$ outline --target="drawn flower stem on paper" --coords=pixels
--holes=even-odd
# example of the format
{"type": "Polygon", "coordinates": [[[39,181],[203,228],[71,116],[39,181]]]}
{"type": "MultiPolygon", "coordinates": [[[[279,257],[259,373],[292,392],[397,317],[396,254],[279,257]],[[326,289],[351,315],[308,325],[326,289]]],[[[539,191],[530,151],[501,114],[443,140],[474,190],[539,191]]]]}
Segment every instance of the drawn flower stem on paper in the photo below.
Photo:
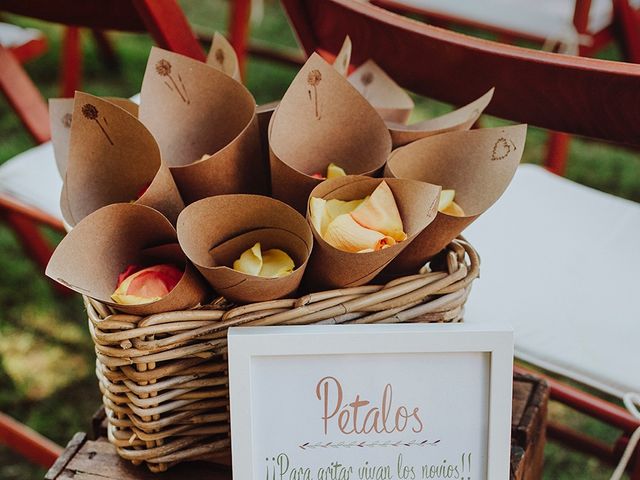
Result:
{"type": "MultiPolygon", "coordinates": [[[[88,104],[84,104],[81,110],[84,117],[89,120],[95,121],[111,145],[115,145],[114,144],[108,133],[104,127],[101,123],[99,117],[99,111],[94,105],[86,103],[88,104]]],[[[105,120],[106,123],[106,117],[105,120]]]]}
{"type": "Polygon", "coordinates": [[[157,62],[155,67],[158,74],[162,77],[168,78],[171,83],[165,80],[165,85],[171,90],[177,92],[183,102],[190,105],[190,99],[186,88],[183,82],[180,74],[177,75],[180,86],[178,84],[175,80],[172,75],[172,66],[170,62],[165,59],[162,59],[157,62]]]}
{"type": "Polygon", "coordinates": [[[510,153],[517,150],[516,146],[512,140],[500,137],[493,146],[491,160],[494,161],[501,160],[509,156],[510,153]]]}
{"type": "MultiPolygon", "coordinates": [[[[310,71],[308,75],[307,82],[313,90],[313,100],[315,107],[315,116],[319,121],[320,117],[318,102],[318,94],[317,87],[322,79],[322,75],[320,71],[315,69],[310,71]]],[[[310,99],[312,98],[310,89],[308,91],[310,99]]]]}
{"type": "Polygon", "coordinates": [[[361,81],[363,85],[363,91],[362,95],[366,98],[367,98],[367,94],[368,86],[372,84],[374,77],[373,73],[369,71],[363,73],[361,77],[361,81]]]}

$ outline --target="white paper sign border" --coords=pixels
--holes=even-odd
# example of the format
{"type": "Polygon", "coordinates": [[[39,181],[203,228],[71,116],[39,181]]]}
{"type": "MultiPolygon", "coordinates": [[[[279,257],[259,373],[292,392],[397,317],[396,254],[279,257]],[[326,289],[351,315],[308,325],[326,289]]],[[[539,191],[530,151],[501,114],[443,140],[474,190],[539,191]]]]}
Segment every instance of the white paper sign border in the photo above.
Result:
{"type": "Polygon", "coordinates": [[[325,355],[355,354],[445,353],[478,352],[490,354],[490,371],[487,461],[487,480],[505,480],[509,479],[511,424],[513,361],[513,333],[502,326],[480,325],[459,323],[455,324],[404,324],[237,327],[229,329],[228,337],[229,351],[229,382],[231,409],[233,478],[254,480],[252,447],[253,443],[251,396],[251,363],[253,357],[266,356],[325,355]]]}

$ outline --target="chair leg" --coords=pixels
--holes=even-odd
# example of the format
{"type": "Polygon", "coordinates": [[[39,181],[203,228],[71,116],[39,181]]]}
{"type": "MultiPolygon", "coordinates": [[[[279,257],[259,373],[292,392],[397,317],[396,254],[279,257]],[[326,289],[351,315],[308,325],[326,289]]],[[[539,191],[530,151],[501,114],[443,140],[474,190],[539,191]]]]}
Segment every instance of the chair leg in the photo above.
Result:
{"type": "Polygon", "coordinates": [[[640,13],[630,5],[628,0],[614,0],[613,2],[616,25],[618,31],[620,43],[623,50],[628,61],[635,63],[640,63],[640,13]]]}
{"type": "Polygon", "coordinates": [[[46,102],[37,88],[24,70],[21,64],[9,50],[0,45],[0,90],[6,97],[9,103],[31,135],[39,144],[49,140],[50,136],[49,116],[46,102]]]}
{"type": "Polygon", "coordinates": [[[238,57],[240,72],[243,79],[245,78],[245,68],[248,45],[249,28],[251,8],[251,0],[231,0],[231,10],[229,30],[230,34],[230,42],[234,49],[238,57]]]}
{"type": "Polygon", "coordinates": [[[82,59],[80,31],[79,27],[67,27],[64,33],[62,55],[62,79],[61,96],[64,98],[70,98],[74,96],[75,92],[80,87],[80,83],[82,59]]]}
{"type": "Polygon", "coordinates": [[[570,141],[571,139],[570,135],[565,133],[552,131],[549,135],[547,142],[547,151],[545,161],[545,165],[547,169],[556,174],[563,176],[566,172],[566,166],[570,141]]]}
{"type": "Polygon", "coordinates": [[[630,475],[630,480],[640,480],[640,447],[638,448],[637,448],[634,456],[635,458],[635,462],[632,468],[630,475]]]}
{"type": "Polygon", "coordinates": [[[61,447],[45,437],[10,417],[0,412],[0,444],[4,444],[9,448],[27,459],[31,462],[45,468],[50,468],[63,451],[61,447]]]}
{"type": "MultiPolygon", "coordinates": [[[[24,216],[14,212],[6,211],[3,216],[7,223],[13,230],[17,236],[26,254],[38,267],[41,272],[45,271],[48,262],[53,252],[53,248],[45,238],[35,222],[24,216]]],[[[70,290],[56,282],[51,281],[51,284],[58,293],[66,296],[70,294],[70,290]]]]}
{"type": "Polygon", "coordinates": [[[147,29],[159,46],[201,61],[206,61],[206,56],[202,47],[197,40],[182,10],[175,0],[133,0],[133,2],[147,29]]]}
{"type": "Polygon", "coordinates": [[[91,31],[97,46],[102,59],[106,66],[112,69],[119,69],[120,65],[119,59],[114,49],[112,44],[107,35],[103,30],[93,29],[91,31]]]}

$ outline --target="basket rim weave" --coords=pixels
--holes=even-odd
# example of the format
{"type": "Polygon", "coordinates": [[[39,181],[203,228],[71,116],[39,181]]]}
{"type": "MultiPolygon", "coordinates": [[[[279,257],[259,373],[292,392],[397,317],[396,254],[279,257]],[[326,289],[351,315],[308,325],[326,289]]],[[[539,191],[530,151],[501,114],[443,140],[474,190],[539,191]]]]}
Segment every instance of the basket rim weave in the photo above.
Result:
{"type": "Polygon", "coordinates": [[[462,320],[463,308],[474,280],[479,276],[480,259],[474,248],[462,237],[458,237],[439,255],[435,272],[424,268],[417,274],[396,278],[384,284],[358,286],[311,293],[299,297],[235,306],[220,298],[209,304],[192,309],[141,316],[120,313],[97,301],[84,297],[90,331],[96,350],[96,372],[108,420],[108,437],[120,456],[137,464],[145,462],[151,471],[158,472],[185,460],[219,460],[229,455],[230,445],[227,363],[227,331],[230,327],[251,326],[425,322],[456,322],[462,320]]]}

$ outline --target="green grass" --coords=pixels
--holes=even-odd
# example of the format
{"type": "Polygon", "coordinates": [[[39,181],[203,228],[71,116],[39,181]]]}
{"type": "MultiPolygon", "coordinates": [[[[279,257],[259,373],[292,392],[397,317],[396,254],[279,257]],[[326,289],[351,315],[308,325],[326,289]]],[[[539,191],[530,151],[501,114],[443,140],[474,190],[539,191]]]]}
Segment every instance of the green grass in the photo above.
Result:
{"type": "MultiPolygon", "coordinates": [[[[10,414],[63,445],[78,431],[88,429],[91,415],[99,407],[100,397],[93,372],[94,358],[92,343],[87,331],[81,303],[78,298],[61,299],[52,293],[50,286],[39,271],[23,255],[11,231],[0,223],[0,370],[0,410],[10,414]]],[[[576,138],[571,144],[568,177],[586,185],[640,202],[640,160],[636,152],[576,138]]],[[[116,33],[114,40],[121,66],[115,71],[101,64],[91,38],[87,35],[84,42],[84,90],[97,95],[128,96],[138,92],[151,42],[147,36],[116,33]]],[[[608,478],[612,470],[593,459],[568,451],[562,446],[550,442],[547,448],[545,478],[559,480],[586,478],[597,480],[608,478]]],[[[292,68],[253,59],[248,64],[248,86],[260,104],[276,99],[283,94],[296,71],[292,68]]],[[[58,62],[61,29],[55,26],[21,19],[13,19],[24,25],[35,26],[45,31],[50,39],[50,50],[45,56],[27,65],[27,70],[46,97],[56,96],[58,91],[58,62]]],[[[0,163],[34,145],[4,100],[3,100],[0,104],[0,163]]],[[[223,30],[227,20],[226,3],[220,0],[183,0],[185,10],[196,27],[203,31],[223,30]]],[[[253,26],[253,38],[290,47],[296,43],[276,3],[267,0],[267,11],[261,23],[253,26]]],[[[615,440],[616,431],[554,404],[550,417],[567,422],[605,441],[615,440]]],[[[41,478],[43,473],[0,447],[0,480],[41,478]]],[[[540,163],[544,155],[546,132],[531,127],[524,156],[526,162],[540,163]]],[[[426,118],[448,111],[450,107],[431,100],[418,98],[414,120],[426,118]]],[[[484,121],[488,127],[502,122],[490,117],[484,121]]],[[[610,49],[603,54],[608,58],[616,58],[616,49],[610,49]]]]}

